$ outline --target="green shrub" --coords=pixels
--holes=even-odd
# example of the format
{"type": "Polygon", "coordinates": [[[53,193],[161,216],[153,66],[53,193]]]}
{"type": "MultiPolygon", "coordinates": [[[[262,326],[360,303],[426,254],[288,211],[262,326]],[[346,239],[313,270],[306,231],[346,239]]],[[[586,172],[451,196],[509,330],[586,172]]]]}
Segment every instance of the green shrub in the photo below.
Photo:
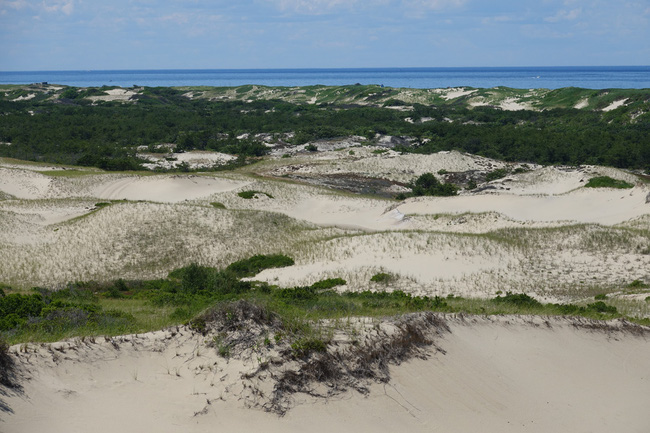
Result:
{"type": "Polygon", "coordinates": [[[586,305],[588,310],[600,313],[615,314],[617,313],[617,308],[613,306],[608,305],[601,301],[600,301],[590,304],[586,305]]]}
{"type": "Polygon", "coordinates": [[[339,278],[331,278],[329,279],[321,280],[311,285],[311,289],[312,288],[316,290],[323,290],[330,289],[334,287],[347,284],[346,280],[339,278]]]}
{"type": "Polygon", "coordinates": [[[217,209],[226,209],[226,207],[223,203],[217,202],[211,202],[210,205],[217,209]]]}
{"type": "Polygon", "coordinates": [[[608,299],[608,296],[605,294],[597,294],[599,295],[595,295],[594,298],[596,300],[604,300],[608,299]]]}
{"type": "Polygon", "coordinates": [[[26,323],[28,318],[39,317],[46,306],[42,296],[39,294],[30,295],[14,294],[10,294],[0,298],[0,330],[5,331],[15,328],[26,323]]]}
{"type": "Polygon", "coordinates": [[[524,307],[528,308],[541,307],[542,305],[540,302],[528,295],[523,293],[519,294],[514,294],[510,292],[506,292],[506,296],[498,296],[492,299],[493,302],[507,304],[515,305],[519,307],[524,307]]]}
{"type": "Polygon", "coordinates": [[[457,195],[457,187],[450,183],[442,183],[431,173],[424,173],[408,185],[412,191],[410,195],[413,196],[453,196],[457,195]]]}
{"type": "Polygon", "coordinates": [[[496,169],[487,173],[486,176],[486,181],[488,182],[502,178],[508,175],[509,174],[509,170],[505,168],[500,168],[502,169],[496,169]]]}
{"type": "Polygon", "coordinates": [[[287,256],[280,254],[276,254],[274,255],[256,255],[250,258],[238,261],[231,264],[226,268],[226,272],[231,273],[237,277],[241,278],[254,276],[265,269],[291,266],[295,264],[294,260],[287,256]]]}
{"type": "Polygon", "coordinates": [[[596,188],[612,188],[625,189],[632,188],[635,186],[625,181],[614,179],[610,177],[606,176],[592,177],[585,185],[585,187],[596,188]]]}
{"type": "Polygon", "coordinates": [[[264,192],[252,190],[248,190],[246,191],[242,191],[238,193],[238,196],[245,199],[253,199],[258,194],[263,194],[267,196],[269,198],[274,198],[272,195],[264,192]]]}
{"type": "Polygon", "coordinates": [[[372,282],[382,283],[385,284],[393,280],[394,277],[391,274],[387,273],[381,272],[372,276],[370,280],[372,282]]]}
{"type": "Polygon", "coordinates": [[[310,152],[314,152],[318,151],[318,147],[316,145],[312,144],[309,144],[305,146],[305,150],[310,152]]]}
{"type": "Polygon", "coordinates": [[[276,296],[284,301],[288,303],[303,303],[307,301],[317,300],[318,296],[315,289],[311,287],[295,287],[293,288],[280,289],[276,292],[276,296]]]}

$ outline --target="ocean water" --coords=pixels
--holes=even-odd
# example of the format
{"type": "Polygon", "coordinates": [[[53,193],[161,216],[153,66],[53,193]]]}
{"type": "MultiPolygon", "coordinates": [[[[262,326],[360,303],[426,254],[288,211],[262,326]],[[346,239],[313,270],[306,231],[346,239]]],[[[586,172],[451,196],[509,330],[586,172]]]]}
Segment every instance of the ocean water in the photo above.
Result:
{"type": "Polygon", "coordinates": [[[501,86],[523,89],[577,87],[593,89],[620,88],[650,88],[650,66],[636,66],[630,67],[618,66],[614,67],[505,67],[483,68],[379,68],[357,69],[259,69],[237,70],[139,70],[73,71],[38,71],[0,72],[0,84],[25,84],[43,82],[81,87],[116,86],[129,87],[134,85],[143,86],[235,86],[250,84],[274,86],[342,85],[357,84],[377,84],[391,87],[414,88],[441,88],[463,86],[486,88],[501,86]]]}

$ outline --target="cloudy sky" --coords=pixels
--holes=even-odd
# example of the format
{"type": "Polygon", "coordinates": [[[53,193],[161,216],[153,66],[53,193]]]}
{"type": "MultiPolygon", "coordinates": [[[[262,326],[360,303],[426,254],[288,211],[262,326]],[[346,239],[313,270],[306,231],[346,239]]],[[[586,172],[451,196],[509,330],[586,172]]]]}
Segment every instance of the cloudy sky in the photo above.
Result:
{"type": "Polygon", "coordinates": [[[272,0],[0,0],[0,70],[173,69],[396,67],[650,65],[650,0],[272,0]]]}

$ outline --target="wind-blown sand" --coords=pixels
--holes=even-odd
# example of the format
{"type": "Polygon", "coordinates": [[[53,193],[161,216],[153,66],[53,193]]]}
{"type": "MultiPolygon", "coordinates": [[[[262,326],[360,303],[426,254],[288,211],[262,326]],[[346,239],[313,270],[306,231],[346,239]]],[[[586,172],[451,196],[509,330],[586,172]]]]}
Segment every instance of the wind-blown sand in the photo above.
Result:
{"type": "Polygon", "coordinates": [[[424,432],[438,431],[529,432],[569,431],[608,432],[644,432],[650,424],[650,378],[647,371],[650,348],[647,329],[640,334],[617,330],[617,323],[591,330],[592,322],[561,318],[504,317],[448,317],[451,333],[442,335],[436,343],[443,352],[430,352],[427,359],[413,359],[391,369],[391,382],[371,385],[368,396],[352,390],[326,400],[297,394],[292,409],[283,417],[257,409],[246,409],[247,393],[241,373],[255,369],[256,360],[223,359],[203,343],[205,338],[182,329],[173,337],[170,330],[149,334],[116,338],[112,343],[101,341],[95,343],[76,341],[29,347],[17,357],[29,377],[22,396],[2,397],[12,412],[3,414],[2,431],[9,433],[92,431],[99,433],[155,431],[166,432],[197,432],[259,430],[274,432],[312,431],[317,432],[346,431],[379,432],[407,431],[424,432]]]}

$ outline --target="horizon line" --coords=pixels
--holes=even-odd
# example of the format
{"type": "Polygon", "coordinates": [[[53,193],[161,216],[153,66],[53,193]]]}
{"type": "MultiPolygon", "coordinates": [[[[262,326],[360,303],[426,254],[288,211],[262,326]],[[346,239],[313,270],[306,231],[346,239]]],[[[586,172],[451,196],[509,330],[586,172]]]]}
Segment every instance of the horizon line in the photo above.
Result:
{"type": "Polygon", "coordinates": [[[292,68],[288,67],[284,68],[164,68],[142,69],[54,69],[32,70],[0,70],[0,73],[34,73],[57,72],[123,72],[146,71],[329,71],[334,71],[347,70],[351,71],[360,70],[415,70],[438,69],[522,69],[535,68],[539,69],[550,68],[648,68],[650,65],[566,65],[548,66],[531,65],[527,66],[413,66],[397,67],[393,66],[389,67],[302,67],[292,68]]]}

